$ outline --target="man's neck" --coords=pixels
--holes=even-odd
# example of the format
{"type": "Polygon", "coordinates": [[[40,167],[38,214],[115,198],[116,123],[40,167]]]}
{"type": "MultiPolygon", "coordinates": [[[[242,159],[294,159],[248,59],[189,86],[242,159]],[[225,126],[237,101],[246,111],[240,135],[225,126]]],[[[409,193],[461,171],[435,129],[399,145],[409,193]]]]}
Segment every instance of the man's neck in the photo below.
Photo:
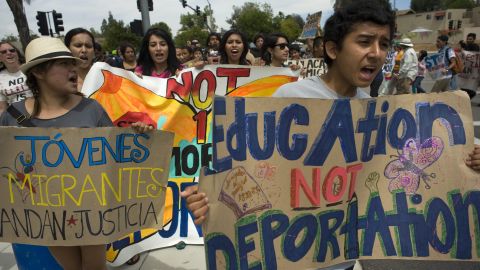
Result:
{"type": "Polygon", "coordinates": [[[357,93],[357,87],[355,86],[349,85],[343,77],[337,72],[336,71],[334,66],[329,67],[329,68],[327,73],[320,76],[320,80],[321,78],[329,88],[334,91],[340,96],[347,97],[354,97],[357,93]]]}

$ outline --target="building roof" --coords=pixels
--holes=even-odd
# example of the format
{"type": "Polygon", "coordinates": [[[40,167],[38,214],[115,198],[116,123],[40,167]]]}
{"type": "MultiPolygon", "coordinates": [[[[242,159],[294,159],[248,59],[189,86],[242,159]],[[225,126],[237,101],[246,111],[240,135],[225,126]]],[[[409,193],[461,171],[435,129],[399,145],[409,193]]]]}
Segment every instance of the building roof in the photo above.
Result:
{"type": "Polygon", "coordinates": [[[416,12],[412,9],[408,9],[404,10],[396,10],[396,16],[400,16],[404,15],[415,14],[416,12]]]}

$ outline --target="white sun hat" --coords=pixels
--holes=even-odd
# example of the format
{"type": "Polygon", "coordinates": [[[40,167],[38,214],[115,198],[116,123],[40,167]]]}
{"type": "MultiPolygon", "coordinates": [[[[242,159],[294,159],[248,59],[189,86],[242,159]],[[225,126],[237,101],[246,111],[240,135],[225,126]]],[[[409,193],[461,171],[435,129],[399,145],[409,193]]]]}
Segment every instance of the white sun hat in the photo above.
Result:
{"type": "Polygon", "coordinates": [[[25,74],[33,67],[39,64],[50,60],[59,59],[63,58],[74,59],[81,62],[82,60],[73,56],[71,52],[64,44],[60,39],[51,37],[41,37],[31,41],[27,46],[25,52],[26,63],[20,67],[21,71],[25,74]]]}

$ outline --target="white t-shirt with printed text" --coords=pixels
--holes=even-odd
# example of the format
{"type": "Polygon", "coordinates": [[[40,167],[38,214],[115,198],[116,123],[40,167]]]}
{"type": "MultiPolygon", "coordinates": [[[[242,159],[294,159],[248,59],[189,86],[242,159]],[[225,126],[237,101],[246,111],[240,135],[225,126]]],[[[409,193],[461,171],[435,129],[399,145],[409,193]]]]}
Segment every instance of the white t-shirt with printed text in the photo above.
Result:
{"type": "Polygon", "coordinates": [[[0,101],[6,101],[9,105],[15,102],[18,102],[28,97],[32,97],[33,94],[26,84],[26,77],[20,70],[15,73],[10,73],[7,69],[0,71],[0,101]]]}

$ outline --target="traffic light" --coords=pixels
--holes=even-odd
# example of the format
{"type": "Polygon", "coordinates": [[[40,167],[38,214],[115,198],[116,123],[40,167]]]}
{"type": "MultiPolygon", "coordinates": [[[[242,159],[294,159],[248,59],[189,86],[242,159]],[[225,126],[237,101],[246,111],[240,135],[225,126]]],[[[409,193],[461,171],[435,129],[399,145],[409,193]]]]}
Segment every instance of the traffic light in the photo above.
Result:
{"type": "Polygon", "coordinates": [[[186,0],[181,0],[183,8],[186,8],[187,7],[187,3],[186,0]]]}
{"type": "Polygon", "coordinates": [[[196,6],[195,12],[197,16],[200,16],[201,13],[200,8],[199,6],[196,6]]]}
{"type": "Polygon", "coordinates": [[[52,13],[54,25],[55,31],[58,34],[60,34],[60,32],[64,31],[62,15],[61,13],[57,13],[54,9],[52,12],[52,13]]]}
{"type": "Polygon", "coordinates": [[[153,0],[148,0],[148,7],[149,11],[153,11],[153,0]]]}
{"type": "Polygon", "coordinates": [[[37,23],[38,27],[39,26],[38,30],[41,35],[49,35],[49,32],[47,18],[47,13],[38,11],[37,14],[36,18],[38,22],[37,23]]]}
{"type": "Polygon", "coordinates": [[[130,22],[130,28],[132,32],[139,36],[143,36],[143,32],[142,21],[140,20],[135,19],[134,21],[130,22]]]}

